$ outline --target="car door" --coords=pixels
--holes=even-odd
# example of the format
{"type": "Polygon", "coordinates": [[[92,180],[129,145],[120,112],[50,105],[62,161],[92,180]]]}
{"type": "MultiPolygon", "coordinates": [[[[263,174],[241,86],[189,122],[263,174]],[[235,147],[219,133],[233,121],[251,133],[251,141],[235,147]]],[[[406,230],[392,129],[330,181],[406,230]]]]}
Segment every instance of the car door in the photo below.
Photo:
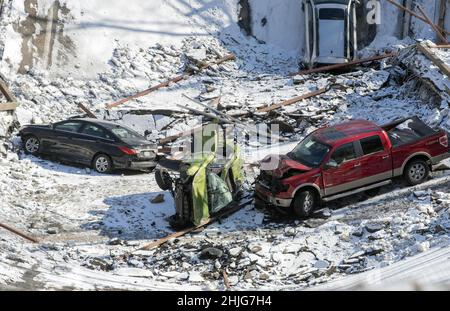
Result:
{"type": "Polygon", "coordinates": [[[323,168],[324,191],[326,196],[328,196],[350,190],[358,187],[361,176],[361,168],[360,155],[357,150],[357,145],[355,142],[351,142],[336,148],[332,152],[329,160],[323,168]]]}
{"type": "Polygon", "coordinates": [[[48,149],[50,153],[55,154],[65,159],[71,160],[74,158],[73,151],[73,139],[74,135],[79,131],[82,125],[82,121],[63,121],[65,122],[56,123],[53,127],[53,133],[52,137],[48,139],[48,149]]]}
{"type": "Polygon", "coordinates": [[[361,139],[358,143],[360,146],[362,154],[361,161],[362,185],[366,185],[392,178],[392,162],[390,148],[384,145],[380,135],[374,135],[361,139]]]}
{"type": "Polygon", "coordinates": [[[86,122],[80,130],[79,132],[74,135],[73,143],[74,149],[73,151],[77,158],[77,162],[88,164],[90,164],[95,154],[99,152],[105,152],[103,148],[105,144],[113,142],[113,138],[110,133],[100,126],[90,123],[86,122]]]}

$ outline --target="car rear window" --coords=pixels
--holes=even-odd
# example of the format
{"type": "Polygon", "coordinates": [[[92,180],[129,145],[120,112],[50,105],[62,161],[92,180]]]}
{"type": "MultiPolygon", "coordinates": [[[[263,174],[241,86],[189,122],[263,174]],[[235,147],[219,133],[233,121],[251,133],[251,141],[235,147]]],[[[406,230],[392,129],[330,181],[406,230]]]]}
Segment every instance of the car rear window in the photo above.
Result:
{"type": "Polygon", "coordinates": [[[78,132],[82,124],[80,123],[82,122],[64,122],[66,123],[57,124],[55,125],[55,129],[61,131],[74,132],[78,132]]]}
{"type": "Polygon", "coordinates": [[[360,140],[361,145],[363,152],[364,155],[367,155],[379,152],[384,150],[384,148],[381,140],[379,136],[377,135],[378,136],[373,136],[360,140]]]}
{"type": "Polygon", "coordinates": [[[326,20],[344,20],[345,18],[345,14],[343,9],[324,8],[319,10],[319,19],[326,20]]]}
{"type": "Polygon", "coordinates": [[[353,143],[349,143],[342,146],[337,149],[336,150],[333,154],[331,158],[332,159],[338,164],[340,164],[357,158],[356,152],[353,143]]]}

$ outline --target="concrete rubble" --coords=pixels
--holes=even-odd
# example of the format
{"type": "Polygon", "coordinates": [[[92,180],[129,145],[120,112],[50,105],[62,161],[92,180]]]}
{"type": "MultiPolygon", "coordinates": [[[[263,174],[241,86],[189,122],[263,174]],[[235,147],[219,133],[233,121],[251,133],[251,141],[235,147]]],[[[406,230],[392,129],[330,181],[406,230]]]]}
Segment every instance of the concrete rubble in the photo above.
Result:
{"type": "MultiPolygon", "coordinates": [[[[173,212],[173,201],[169,193],[160,193],[152,175],[123,174],[103,176],[87,170],[25,155],[20,149],[20,140],[14,136],[6,138],[4,123],[9,123],[8,117],[0,117],[0,188],[2,219],[17,225],[44,241],[38,245],[25,245],[16,237],[0,230],[0,284],[20,288],[26,283],[33,289],[225,289],[222,271],[227,272],[232,289],[304,289],[390,265],[434,248],[450,246],[450,219],[449,172],[435,172],[429,182],[411,189],[398,182],[388,186],[375,198],[357,196],[330,204],[313,219],[304,221],[273,217],[269,211],[259,210],[251,205],[200,232],[194,232],[149,251],[135,251],[137,247],[171,233],[166,221],[173,212]]],[[[414,48],[404,47],[398,57],[381,63],[357,67],[340,74],[320,73],[307,76],[288,76],[297,69],[297,60],[290,55],[271,55],[266,47],[253,41],[245,45],[230,39],[223,42],[211,37],[187,37],[181,47],[157,45],[142,49],[119,47],[113,52],[109,70],[88,81],[47,76],[45,72],[32,69],[25,75],[17,75],[9,84],[21,104],[15,115],[20,124],[55,122],[80,113],[76,103],[82,103],[101,118],[122,122],[155,141],[193,128],[201,124],[201,118],[176,107],[175,104],[188,104],[182,93],[207,103],[220,97],[216,108],[243,121],[278,124],[283,137],[295,142],[318,127],[351,119],[364,118],[381,124],[399,117],[417,115],[433,126],[441,126],[450,132],[448,81],[414,48]],[[230,52],[237,54],[237,60],[219,65],[150,96],[140,98],[109,112],[104,105],[149,87],[149,81],[161,81],[187,71],[192,71],[230,52]],[[328,86],[330,90],[326,93],[265,114],[257,114],[256,109],[328,86]]],[[[251,156],[256,150],[250,149],[246,158],[247,164],[256,162],[251,156]]],[[[448,49],[439,53],[444,60],[450,56],[448,49]]]]}

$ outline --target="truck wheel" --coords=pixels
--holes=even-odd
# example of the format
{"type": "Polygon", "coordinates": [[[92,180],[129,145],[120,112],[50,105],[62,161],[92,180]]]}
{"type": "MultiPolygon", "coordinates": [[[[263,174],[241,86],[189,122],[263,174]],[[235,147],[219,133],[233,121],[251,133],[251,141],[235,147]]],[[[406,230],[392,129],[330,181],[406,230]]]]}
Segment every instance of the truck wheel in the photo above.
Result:
{"type": "Polygon", "coordinates": [[[296,196],[293,202],[293,208],[296,215],[302,218],[306,218],[309,217],[314,210],[317,202],[315,194],[311,191],[310,190],[306,190],[296,195],[296,196]]]}
{"type": "Polygon", "coordinates": [[[166,191],[172,189],[172,184],[171,179],[169,175],[165,170],[157,169],[155,172],[155,179],[157,184],[161,190],[166,191]]]}
{"type": "Polygon", "coordinates": [[[407,165],[404,172],[404,177],[408,184],[414,186],[422,183],[428,178],[430,170],[428,165],[425,161],[421,160],[414,160],[407,164],[407,165]]]}

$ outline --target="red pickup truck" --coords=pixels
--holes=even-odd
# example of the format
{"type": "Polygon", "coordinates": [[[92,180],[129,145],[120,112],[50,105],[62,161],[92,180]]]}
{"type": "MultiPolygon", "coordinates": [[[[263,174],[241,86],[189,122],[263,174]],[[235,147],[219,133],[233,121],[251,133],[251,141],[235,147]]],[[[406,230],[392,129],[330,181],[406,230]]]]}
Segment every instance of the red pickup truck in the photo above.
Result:
{"type": "Polygon", "coordinates": [[[361,192],[377,188],[389,184],[394,177],[402,176],[411,185],[416,185],[425,181],[433,168],[443,160],[450,157],[449,138],[443,129],[432,129],[417,117],[413,117],[396,121],[380,127],[369,121],[357,120],[316,130],[299,143],[289,154],[280,156],[269,156],[261,161],[261,173],[256,182],[255,191],[257,202],[282,208],[291,209],[300,217],[308,217],[314,209],[323,203],[361,192]]]}

